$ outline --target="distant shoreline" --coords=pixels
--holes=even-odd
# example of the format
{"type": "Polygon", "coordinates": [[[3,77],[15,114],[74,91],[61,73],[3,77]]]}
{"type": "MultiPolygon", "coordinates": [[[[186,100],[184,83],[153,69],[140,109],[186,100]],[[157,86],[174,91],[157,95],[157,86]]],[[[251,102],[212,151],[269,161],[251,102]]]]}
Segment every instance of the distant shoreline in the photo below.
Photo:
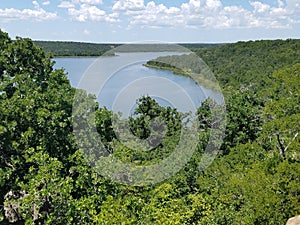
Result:
{"type": "MultiPolygon", "coordinates": [[[[161,51],[162,52],[170,50],[174,52],[174,48],[165,48],[162,46],[175,46],[177,45],[190,50],[201,48],[209,48],[226,44],[227,43],[222,44],[218,43],[214,44],[208,43],[207,44],[203,43],[192,43],[172,44],[160,43],[162,44],[157,43],[158,48],[154,48],[148,49],[143,47],[148,43],[143,44],[137,43],[138,44],[131,43],[133,44],[118,44],[110,43],[106,44],[94,43],[76,42],[60,41],[39,41],[35,40],[34,42],[36,46],[41,47],[45,52],[50,53],[53,57],[57,58],[62,57],[66,58],[71,57],[77,58],[78,57],[99,57],[106,54],[108,52],[118,48],[118,51],[131,52],[136,50],[139,46],[143,46],[142,49],[145,49],[137,52],[143,52],[147,49],[147,51],[152,50],[153,52],[157,52],[161,51]],[[119,46],[128,46],[123,49],[123,48],[119,46]],[[134,45],[134,48],[129,47],[134,45]]],[[[157,45],[154,43],[150,45],[157,45]]]]}
{"type": "Polygon", "coordinates": [[[115,57],[119,55],[110,55],[112,56],[108,55],[101,55],[97,56],[54,56],[51,58],[102,58],[115,57]]]}

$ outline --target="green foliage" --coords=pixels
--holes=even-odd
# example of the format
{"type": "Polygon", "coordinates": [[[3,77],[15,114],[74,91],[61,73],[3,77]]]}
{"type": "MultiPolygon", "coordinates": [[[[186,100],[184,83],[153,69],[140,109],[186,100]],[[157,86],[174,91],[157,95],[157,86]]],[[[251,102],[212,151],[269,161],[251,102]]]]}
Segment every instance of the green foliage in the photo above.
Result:
{"type": "Polygon", "coordinates": [[[152,131],[157,132],[157,135],[162,135],[166,128],[165,136],[171,136],[180,131],[182,127],[181,122],[182,116],[177,110],[170,107],[165,108],[160,106],[155,100],[150,98],[149,96],[139,98],[137,101],[138,106],[135,110],[133,117],[130,118],[130,127],[133,133],[137,136],[142,139],[149,137],[151,131],[149,128],[151,122],[152,124],[152,131]]]}
{"type": "MultiPolygon", "coordinates": [[[[50,58],[41,49],[34,46],[31,40],[19,38],[12,42],[6,34],[1,32],[1,43],[5,43],[1,49],[0,62],[0,105],[1,109],[0,118],[0,205],[9,205],[9,200],[5,199],[5,195],[11,191],[15,193],[25,193],[24,197],[15,200],[21,206],[18,210],[28,225],[39,221],[45,224],[67,224],[81,223],[79,221],[87,221],[85,211],[81,212],[82,204],[88,209],[89,204],[84,202],[94,201],[95,209],[106,195],[102,193],[106,185],[96,190],[95,185],[105,182],[95,174],[79,156],[72,132],[72,106],[75,90],[71,87],[68,79],[62,70],[53,70],[50,58]],[[87,195],[93,193],[94,197],[85,201],[87,195]]],[[[5,219],[3,208],[1,208],[2,220],[5,219]]]]}
{"type": "Polygon", "coordinates": [[[60,57],[84,56],[100,56],[104,54],[106,52],[118,46],[118,44],[102,44],[88,43],[74,42],[52,41],[34,41],[34,44],[43,48],[43,50],[47,52],[52,54],[53,56],[60,57]]]}
{"type": "Polygon", "coordinates": [[[199,64],[199,59],[192,54],[185,54],[183,55],[176,55],[170,56],[158,57],[157,59],[148,61],[147,64],[151,66],[155,66],[159,68],[161,67],[164,68],[170,67],[174,72],[175,73],[180,74],[184,74],[189,72],[197,74],[201,73],[203,69],[203,64],[199,64]]]}
{"type": "Polygon", "coordinates": [[[109,145],[116,137],[115,133],[113,129],[113,121],[112,121],[114,116],[113,113],[105,108],[99,108],[96,112],[96,119],[95,123],[96,123],[97,130],[101,138],[102,143],[108,148],[110,147],[109,145]]]}
{"type": "Polygon", "coordinates": [[[169,70],[173,72],[173,74],[177,75],[186,76],[192,78],[196,82],[201,85],[209,89],[220,90],[218,86],[212,72],[211,72],[206,64],[194,53],[187,54],[177,55],[166,56],[162,56],[155,59],[150,60],[143,66],[159,69],[165,70],[169,70]]]}
{"type": "Polygon", "coordinates": [[[259,135],[261,131],[262,120],[261,115],[261,110],[263,106],[263,101],[260,96],[257,95],[255,90],[241,90],[240,92],[234,93],[226,98],[227,123],[225,139],[224,140],[224,150],[228,151],[229,148],[235,146],[239,143],[245,143],[255,141],[259,135]]]}
{"type": "Polygon", "coordinates": [[[277,149],[283,158],[289,157],[299,161],[300,159],[299,151],[300,145],[299,141],[300,123],[300,92],[299,88],[300,82],[300,64],[297,64],[292,67],[275,72],[273,78],[273,84],[267,96],[271,99],[267,102],[263,112],[265,121],[263,128],[263,136],[260,138],[269,145],[269,148],[277,149]]]}
{"type": "Polygon", "coordinates": [[[123,161],[130,163],[135,163],[140,165],[146,163],[154,163],[168,156],[175,148],[179,140],[183,124],[182,122],[184,115],[176,110],[169,107],[164,108],[158,104],[155,100],[148,96],[144,96],[137,100],[137,107],[136,107],[133,115],[127,119],[121,119],[116,115],[104,108],[97,110],[96,121],[97,128],[102,140],[102,142],[108,149],[112,149],[113,155],[123,161]],[[118,140],[116,133],[119,129],[122,135],[121,139],[127,144],[125,144],[118,140]],[[120,126],[114,130],[113,121],[120,126]],[[138,139],[144,142],[139,143],[138,139]],[[122,130],[122,126],[126,131],[122,130]],[[132,144],[132,148],[128,147],[132,144]]]}
{"type": "MultiPolygon", "coordinates": [[[[88,158],[83,156],[82,146],[87,146],[92,156],[105,157],[115,157],[126,163],[138,165],[146,165],[159,162],[172,152],[180,137],[180,130],[188,125],[183,122],[185,115],[169,107],[163,108],[154,100],[147,96],[138,99],[134,115],[126,121],[105,108],[99,108],[94,96],[89,95],[82,90],[76,90],[70,86],[63,70],[54,70],[50,57],[28,39],[18,38],[13,42],[6,33],[0,31],[0,212],[0,224],[9,224],[9,220],[5,212],[11,207],[16,207],[15,213],[19,224],[199,224],[284,224],[288,218],[300,213],[300,166],[299,147],[300,95],[299,90],[300,82],[299,40],[243,42],[195,50],[215,72],[226,94],[227,126],[222,151],[210,166],[204,171],[199,170],[199,164],[213,126],[211,107],[216,107],[216,103],[209,99],[204,102],[197,112],[200,134],[197,149],[190,161],[174,176],[158,184],[142,187],[119,185],[103,178],[92,168],[88,158]],[[143,144],[136,151],[130,148],[131,141],[125,145],[119,139],[114,126],[115,118],[121,127],[127,124],[134,136],[151,146],[153,150],[147,150],[143,144]],[[88,136],[80,147],[75,141],[74,128],[88,125],[91,121],[95,122],[98,135],[88,136]],[[93,142],[99,140],[109,152],[101,155],[93,149],[93,142]],[[74,100],[75,90],[77,95],[74,100]]],[[[124,133],[126,140],[131,138],[124,133]]]]}
{"type": "Polygon", "coordinates": [[[271,76],[274,70],[287,66],[291,66],[294,64],[299,62],[300,54],[300,40],[294,39],[289,39],[287,40],[265,40],[259,41],[241,42],[223,45],[212,48],[203,48],[195,50],[198,56],[206,63],[213,72],[221,86],[232,86],[235,88],[244,87],[250,85],[257,85],[261,89],[266,89],[271,81],[271,76]]]}

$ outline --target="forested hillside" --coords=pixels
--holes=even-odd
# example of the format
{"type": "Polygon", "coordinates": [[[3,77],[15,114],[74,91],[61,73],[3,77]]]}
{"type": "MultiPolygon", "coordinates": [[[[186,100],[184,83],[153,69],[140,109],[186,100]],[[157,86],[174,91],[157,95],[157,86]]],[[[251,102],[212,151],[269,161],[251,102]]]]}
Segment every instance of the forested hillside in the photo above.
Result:
{"type": "Polygon", "coordinates": [[[240,42],[210,49],[197,49],[196,52],[208,65],[213,71],[219,81],[224,86],[234,86],[235,88],[239,86],[254,84],[260,87],[268,86],[271,78],[272,81],[274,71],[279,69],[299,63],[300,55],[300,40],[296,39],[289,39],[287,40],[268,40],[244,42],[240,42]]]}
{"type": "MultiPolygon", "coordinates": [[[[204,102],[197,112],[201,133],[197,149],[190,161],[174,176],[157,184],[145,186],[122,185],[106,179],[96,172],[87,162],[75,141],[72,112],[75,90],[70,84],[63,70],[54,70],[50,56],[28,39],[18,38],[13,42],[6,33],[0,31],[0,224],[171,224],[227,225],[254,224],[284,225],[288,218],[300,213],[300,137],[299,133],[300,121],[300,44],[299,40],[244,42],[194,50],[210,67],[219,81],[225,95],[227,123],[226,133],[220,154],[205,171],[199,170],[199,163],[213,125],[209,105],[214,103],[209,100],[204,102]]],[[[184,115],[171,107],[164,108],[147,96],[137,100],[138,107],[129,122],[133,134],[142,139],[149,136],[149,122],[151,118],[160,118],[167,126],[164,140],[151,151],[134,151],[120,143],[112,128],[113,113],[105,108],[99,108],[93,97],[81,91],[81,98],[77,99],[79,106],[82,99],[89,99],[94,108],[97,131],[102,141],[109,151],[99,157],[108,157],[113,156],[125,162],[140,165],[156,162],[169,155],[178,141],[180,128],[186,125],[182,121],[184,115]]],[[[86,115],[86,105],[78,109],[78,114],[86,115]]],[[[154,140],[161,137],[153,135],[154,140]]]]}
{"type": "MultiPolygon", "coordinates": [[[[101,56],[106,52],[121,45],[119,44],[110,43],[106,44],[88,43],[77,42],[55,41],[34,41],[35,45],[42,47],[44,51],[50,53],[56,57],[76,57],[81,56],[85,57],[92,56],[101,56]]],[[[182,46],[190,49],[207,48],[218,46],[224,44],[200,44],[194,43],[196,44],[179,44],[182,46]]],[[[153,49],[153,45],[151,45],[151,51],[166,51],[160,47],[163,47],[159,43],[157,49],[153,49]]],[[[130,47],[128,44],[126,47],[126,51],[130,51],[130,47]]],[[[133,51],[137,51],[137,46],[134,45],[133,51]]],[[[145,47],[143,43],[143,50],[145,47]]],[[[174,47],[170,48],[174,50],[174,47]]]]}
{"type": "Polygon", "coordinates": [[[53,41],[34,41],[35,45],[42,47],[45,52],[51,53],[56,57],[60,56],[64,57],[75,56],[100,56],[104,54],[106,52],[118,46],[118,44],[105,44],[87,43],[75,42],[53,41]]]}

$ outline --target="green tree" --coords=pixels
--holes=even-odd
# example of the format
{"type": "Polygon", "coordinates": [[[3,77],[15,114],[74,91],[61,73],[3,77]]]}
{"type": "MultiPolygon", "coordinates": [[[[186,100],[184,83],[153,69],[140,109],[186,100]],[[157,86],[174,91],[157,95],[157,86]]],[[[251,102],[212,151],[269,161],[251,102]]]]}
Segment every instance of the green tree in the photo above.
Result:
{"type": "Polygon", "coordinates": [[[270,149],[276,147],[282,158],[286,159],[287,155],[295,159],[299,160],[300,137],[299,132],[300,122],[300,92],[299,88],[300,82],[300,64],[297,64],[290,68],[280,70],[275,72],[273,78],[274,76],[273,84],[268,96],[270,100],[266,103],[266,107],[264,109],[264,115],[265,123],[263,127],[264,134],[261,139],[268,144],[270,149]]]}

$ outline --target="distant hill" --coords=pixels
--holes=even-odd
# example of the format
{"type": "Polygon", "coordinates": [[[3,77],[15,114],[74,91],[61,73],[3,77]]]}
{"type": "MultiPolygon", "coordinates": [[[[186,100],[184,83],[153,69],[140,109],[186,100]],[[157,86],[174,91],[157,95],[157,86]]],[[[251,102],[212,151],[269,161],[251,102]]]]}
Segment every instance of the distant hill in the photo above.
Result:
{"type": "Polygon", "coordinates": [[[37,46],[42,47],[44,51],[49,52],[53,54],[53,56],[67,56],[65,57],[72,56],[100,56],[102,55],[106,52],[120,45],[118,44],[101,44],[91,43],[75,42],[53,41],[34,41],[34,42],[37,46]]]}
{"type": "MultiPolygon", "coordinates": [[[[44,51],[51,53],[56,57],[60,57],[83,56],[101,56],[106,52],[115,48],[123,44],[117,44],[109,43],[105,44],[91,43],[77,42],[55,41],[33,41],[37,46],[42,47],[44,51]]],[[[206,48],[218,46],[223,44],[214,44],[191,43],[178,44],[191,50],[201,48],[206,48]]],[[[163,44],[163,48],[159,43],[155,49],[151,49],[151,51],[165,51],[169,49],[165,47],[169,44],[163,44]]],[[[133,45],[132,44],[133,48],[129,47],[122,49],[117,49],[123,51],[132,51],[136,50],[137,45],[133,45]]],[[[144,51],[150,51],[148,48],[143,47],[144,51]]]]}
{"type": "Polygon", "coordinates": [[[236,87],[243,85],[249,85],[255,83],[259,83],[267,87],[272,75],[275,70],[296,64],[296,63],[300,63],[300,39],[289,39],[285,40],[263,40],[242,42],[242,41],[212,48],[201,48],[195,49],[196,53],[212,70],[219,82],[225,85],[236,85],[236,87]]]}
{"type": "Polygon", "coordinates": [[[222,46],[227,44],[229,43],[182,43],[178,44],[180,45],[191,50],[195,49],[204,48],[209,48],[218,46],[222,46]]]}

